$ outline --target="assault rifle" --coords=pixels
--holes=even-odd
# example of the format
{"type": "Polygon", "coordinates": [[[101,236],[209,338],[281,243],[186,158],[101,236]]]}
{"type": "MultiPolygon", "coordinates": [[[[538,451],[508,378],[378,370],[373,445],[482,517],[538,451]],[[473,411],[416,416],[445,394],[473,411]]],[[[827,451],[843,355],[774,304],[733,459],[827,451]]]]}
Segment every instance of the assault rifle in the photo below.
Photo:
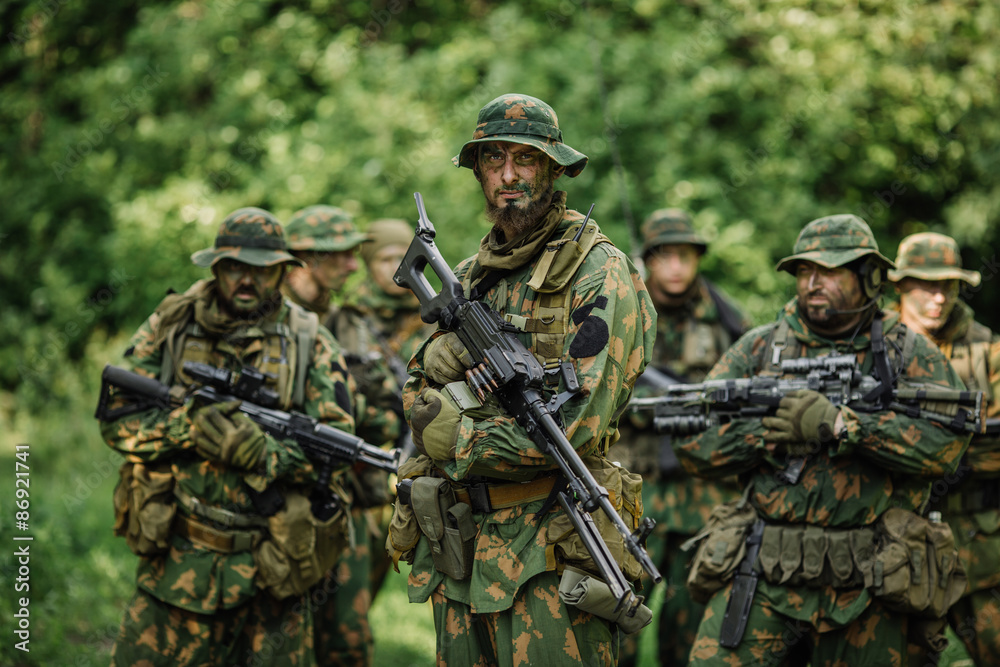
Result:
{"type": "Polygon", "coordinates": [[[414,193],[419,215],[414,239],[394,277],[396,284],[411,289],[421,302],[421,319],[455,333],[479,365],[474,371],[482,380],[473,382],[475,391],[489,390],[543,452],[552,457],[566,479],[568,488],[558,494],[558,499],[617,601],[615,612],[623,610],[632,617],[644,599],[633,593],[595,525],[591,511],[603,510],[623,539],[626,547],[656,584],[663,579],[642,545],[652,528],[654,522],[646,517],[636,533],[631,533],[611,503],[607,490],[599,485],[568,439],[556,416],[558,409],[579,391],[579,382],[571,363],[563,362],[559,369],[568,390],[546,401],[542,393],[545,370],[541,364],[516,336],[519,330],[480,301],[471,301],[465,297],[462,286],[440,254],[434,242],[436,231],[428,219],[420,193],[414,193]],[[442,283],[441,291],[436,293],[423,273],[428,264],[442,283]]]}
{"type": "MultiPolygon", "coordinates": [[[[821,392],[835,405],[845,405],[858,412],[895,411],[906,416],[933,419],[958,432],[980,432],[983,427],[983,393],[926,385],[894,387],[887,391],[876,378],[861,373],[853,354],[832,354],[823,357],[781,360],[781,374],[795,376],[787,379],[766,376],[708,381],[696,384],[679,384],[665,387],[660,396],[631,399],[630,410],[654,410],[654,426],[658,431],[675,435],[687,435],[705,431],[737,419],[758,418],[775,413],[782,397],[790,391],[806,389],[821,392]]],[[[780,474],[786,483],[796,484],[806,459],[791,459],[787,469],[780,474]]]]}
{"type": "MultiPolygon", "coordinates": [[[[102,374],[101,394],[95,416],[99,421],[114,421],[126,415],[152,408],[169,410],[195,398],[206,405],[240,399],[239,411],[245,414],[267,433],[278,439],[290,438],[296,441],[317,470],[318,480],[313,499],[313,511],[317,518],[326,519],[335,513],[339,500],[328,490],[334,467],[359,462],[390,472],[397,471],[399,450],[385,451],[356,436],[321,423],[316,419],[300,412],[287,412],[273,407],[279,403],[279,394],[263,385],[267,376],[254,367],[245,366],[235,379],[230,371],[198,362],[184,362],[184,372],[200,385],[186,393],[172,388],[156,380],[112,365],[106,365],[102,374]],[[116,388],[138,401],[117,409],[109,409],[112,388],[116,388]]],[[[283,499],[274,487],[269,487],[253,498],[257,510],[264,516],[271,516],[283,506],[283,499]]]]}

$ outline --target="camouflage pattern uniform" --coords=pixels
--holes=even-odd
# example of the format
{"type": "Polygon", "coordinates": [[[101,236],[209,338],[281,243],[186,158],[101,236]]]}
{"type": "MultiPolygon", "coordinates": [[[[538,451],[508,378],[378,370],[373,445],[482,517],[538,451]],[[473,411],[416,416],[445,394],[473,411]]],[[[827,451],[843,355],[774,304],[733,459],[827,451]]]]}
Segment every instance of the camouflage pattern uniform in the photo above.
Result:
{"type": "MultiPolygon", "coordinates": [[[[409,583],[410,602],[433,601],[438,664],[467,665],[506,664],[614,664],[617,658],[616,625],[559,601],[559,565],[550,529],[565,512],[540,497],[489,512],[472,510],[477,532],[471,575],[460,582],[435,570],[426,536],[421,536],[414,551],[409,583]]],[[[583,391],[559,410],[569,439],[581,456],[601,460],[616,431],[616,420],[651,352],[656,317],[643,282],[629,259],[609,242],[596,243],[563,288],[570,291],[568,328],[557,350],[544,351],[538,335],[523,333],[518,336],[532,352],[572,362],[583,391]]],[[[479,474],[489,487],[510,487],[511,478],[540,480],[553,474],[554,464],[513,419],[488,404],[474,416],[463,414],[454,459],[433,461],[435,474],[448,478],[459,490],[479,474]]],[[[467,291],[484,276],[484,261],[489,267],[512,246],[519,246],[520,260],[509,261],[508,272],[481,297],[483,302],[502,316],[524,319],[526,329],[539,322],[537,307],[545,295],[528,287],[529,277],[540,260],[546,239],[556,239],[585,216],[565,207],[566,193],[557,191],[539,221],[520,238],[503,243],[496,228],[483,240],[479,254],[462,262],[455,270],[467,291]]],[[[562,142],[554,110],[539,99],[513,94],[496,98],[480,111],[476,133],[453,161],[459,166],[474,167],[477,142],[498,140],[534,146],[563,166],[571,178],[581,172],[588,159],[562,142]]],[[[403,390],[408,419],[419,392],[431,384],[424,371],[425,342],[409,365],[412,378],[403,390]]]]}
{"type": "MultiPolygon", "coordinates": [[[[840,407],[845,429],[831,445],[808,457],[798,484],[785,484],[776,474],[785,464],[764,442],[765,428],[759,419],[738,420],[681,441],[676,451],[688,472],[714,477],[736,474],[750,484],[750,502],[768,526],[806,525],[827,528],[858,528],[871,526],[890,506],[918,511],[930,496],[930,479],[953,471],[968,444],[968,436],[959,436],[935,422],[890,411],[863,413],[840,407]]],[[[725,649],[719,643],[722,620],[732,588],[732,582],[711,596],[691,654],[691,665],[847,665],[901,665],[906,652],[907,616],[889,610],[864,587],[835,587],[817,582],[811,586],[773,583],[760,577],[746,630],[737,649],[725,649]]],[[[766,372],[776,352],[783,358],[815,357],[833,353],[855,352],[863,374],[873,373],[872,337],[863,323],[854,338],[831,340],[811,331],[794,298],[786,305],[777,322],[751,330],[723,355],[706,379],[748,378],[766,372]],[[774,338],[785,326],[789,333],[783,354],[774,338]]],[[[798,236],[793,255],[780,261],[777,269],[794,272],[799,261],[810,261],[825,267],[839,267],[856,260],[891,267],[891,262],[880,254],[870,228],[856,216],[838,215],[811,221],[798,236]]],[[[890,365],[899,371],[900,384],[910,379],[961,389],[962,383],[943,355],[921,336],[912,336],[913,353],[904,367],[897,350],[903,350],[905,328],[891,312],[883,320],[890,365]]]]}
{"type": "MultiPolygon", "coordinates": [[[[352,495],[353,542],[325,583],[328,595],[315,611],[315,640],[317,661],[321,664],[366,666],[372,664],[374,641],[368,617],[372,603],[371,572],[374,555],[377,551],[384,560],[378,523],[382,508],[389,502],[388,473],[360,464],[348,471],[347,479],[352,495]]],[[[310,303],[300,297],[287,282],[283,290],[290,299],[317,313],[342,348],[349,372],[357,387],[354,397],[358,435],[371,444],[393,446],[399,435],[401,420],[400,386],[388,369],[385,359],[378,355],[359,356],[355,340],[337,322],[345,320],[325,297],[321,303],[310,303]]],[[[287,225],[288,247],[295,254],[303,252],[336,252],[353,250],[369,239],[369,235],[358,231],[349,213],[337,207],[317,205],[295,212],[287,225]]]]}
{"type": "MultiPolygon", "coordinates": [[[[932,489],[934,493],[929,509],[940,511],[953,530],[968,577],[968,593],[949,611],[949,623],[978,665],[1000,664],[1000,541],[1000,438],[976,434],[956,475],[936,481],[932,489]]],[[[988,418],[1000,418],[1000,336],[974,320],[973,310],[959,299],[941,329],[931,332],[930,338],[949,359],[970,390],[986,392],[988,418]]],[[[896,261],[897,269],[889,272],[889,279],[896,283],[908,277],[929,281],[958,280],[973,288],[980,284],[981,274],[963,269],[957,242],[945,235],[927,232],[908,236],[900,244],[896,261]]]]}
{"type": "MultiPolygon", "coordinates": [[[[139,558],[136,592],[126,609],[112,657],[114,665],[234,665],[263,660],[272,665],[313,665],[312,609],[305,595],[278,600],[257,586],[257,566],[250,550],[220,550],[176,533],[177,521],[166,554],[139,558]]],[[[315,483],[315,473],[296,442],[266,436],[266,464],[253,475],[199,455],[192,440],[188,405],[173,410],[149,409],[101,425],[105,441],[129,461],[168,469],[176,485],[175,492],[259,526],[260,519],[248,495],[248,482],[309,490],[315,483]]],[[[178,372],[190,350],[197,351],[199,360],[235,372],[245,365],[266,368],[270,332],[287,326],[294,306],[286,302],[263,320],[233,320],[218,309],[214,279],[197,282],[187,293],[168,296],[131,338],[123,363],[127,369],[166,382],[190,384],[185,374],[178,372]],[[174,349],[173,364],[164,364],[165,350],[191,322],[201,328],[201,334],[186,333],[182,349],[174,349]]],[[[257,266],[298,262],[286,252],[280,223],[268,212],[250,208],[236,210],[222,223],[214,247],[194,254],[191,260],[204,268],[226,258],[257,266]]],[[[349,433],[354,431],[350,394],[352,388],[339,347],[328,333],[319,328],[306,371],[304,404],[289,406],[349,433]]],[[[177,515],[190,516],[181,506],[177,515]]]]}
{"type": "MultiPolygon", "coordinates": [[[[658,658],[661,665],[685,665],[705,607],[692,599],[685,585],[690,554],[681,551],[680,545],[704,526],[713,507],[738,497],[740,489],[737,479],[708,480],[684,473],[674,457],[661,459],[661,447],[670,447],[669,436],[656,434],[640,416],[633,415],[620,426],[621,438],[610,455],[630,470],[643,475],[643,503],[645,514],[656,521],[656,528],[647,540],[647,550],[665,578],[665,598],[658,615],[658,658]]],[[[651,365],[679,382],[690,383],[700,382],[723,353],[751,325],[745,316],[704,277],[697,275],[681,304],[670,308],[653,300],[657,311],[656,338],[651,365]]],[[[661,209],[650,215],[642,226],[644,260],[661,245],[690,244],[702,255],[707,249],[707,241],[694,230],[689,214],[677,209],[661,209]]],[[[621,666],[637,664],[638,634],[626,637],[621,666]]],[[[635,392],[636,397],[655,395],[655,391],[640,380],[635,392]]]]}

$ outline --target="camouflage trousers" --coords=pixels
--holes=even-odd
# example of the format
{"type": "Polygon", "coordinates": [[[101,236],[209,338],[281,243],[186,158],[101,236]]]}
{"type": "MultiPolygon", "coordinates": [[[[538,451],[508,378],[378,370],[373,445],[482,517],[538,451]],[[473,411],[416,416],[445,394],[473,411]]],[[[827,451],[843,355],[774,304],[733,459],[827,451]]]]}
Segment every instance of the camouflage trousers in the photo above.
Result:
{"type": "Polygon", "coordinates": [[[1000,665],[1000,589],[993,588],[973,592],[963,597],[949,610],[948,617],[949,623],[977,665],[1000,665]]]}
{"type": "Polygon", "coordinates": [[[317,661],[321,665],[350,665],[358,667],[369,667],[373,662],[373,637],[368,617],[372,602],[371,579],[373,541],[369,525],[368,513],[364,510],[352,510],[351,517],[356,546],[348,549],[321,585],[330,593],[322,599],[315,595],[314,629],[317,661]]]}
{"type": "Polygon", "coordinates": [[[370,510],[376,519],[377,534],[372,536],[371,559],[371,569],[370,576],[372,600],[373,604],[384,583],[387,575],[392,565],[392,559],[384,547],[385,540],[387,536],[392,514],[392,505],[388,505],[370,510]]]}
{"type": "Polygon", "coordinates": [[[437,639],[437,666],[479,667],[540,665],[546,667],[578,665],[609,667],[618,664],[618,628],[600,618],[561,603],[558,597],[559,577],[553,572],[545,572],[536,576],[520,588],[510,609],[495,613],[473,614],[469,605],[446,598],[440,585],[431,595],[437,639]]]}
{"type": "Polygon", "coordinates": [[[176,667],[213,665],[224,666],[312,667],[316,664],[314,659],[311,609],[300,596],[279,601],[263,591],[244,605],[203,615],[166,604],[138,589],[126,608],[117,640],[112,652],[111,664],[116,667],[176,667]]]}
{"type": "Polygon", "coordinates": [[[807,664],[811,667],[902,667],[906,661],[907,616],[887,610],[878,600],[873,600],[861,615],[845,627],[833,631],[818,633],[812,625],[785,615],[762,603],[759,596],[753,601],[746,629],[740,644],[736,649],[722,648],[719,643],[722,621],[732,587],[731,583],[712,596],[708,604],[691,653],[690,666],[759,667],[800,667],[807,664]]]}

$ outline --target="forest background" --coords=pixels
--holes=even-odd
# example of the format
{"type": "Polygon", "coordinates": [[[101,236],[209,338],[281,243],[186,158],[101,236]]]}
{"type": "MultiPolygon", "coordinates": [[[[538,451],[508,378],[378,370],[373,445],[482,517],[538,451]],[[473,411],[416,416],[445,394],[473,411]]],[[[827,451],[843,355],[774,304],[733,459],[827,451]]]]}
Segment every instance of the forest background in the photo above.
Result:
{"type": "MultiPolygon", "coordinates": [[[[470,172],[454,168],[449,160],[472,133],[478,108],[504,91],[535,95],[555,106],[566,142],[591,157],[582,176],[558,181],[578,211],[596,202],[594,217],[617,244],[634,252],[634,229],[655,208],[687,208],[712,245],[702,268],[762,324],[794,293],[790,277],[772,270],[807,221],[831,213],[854,212],[868,221],[889,258],[905,234],[939,230],[959,240],[966,267],[983,271],[983,286],[966,295],[984,323],[1000,327],[996,253],[1000,199],[1000,11],[996,2],[670,0],[443,3],[424,0],[158,2],[5,2],[0,9],[0,202],[0,537],[0,663],[20,665],[104,665],[123,606],[132,590],[135,559],[111,533],[111,496],[120,459],[102,444],[93,416],[102,365],[119,361],[126,339],[170,288],[182,289],[204,274],[187,257],[212,243],[219,221],[238,206],[262,206],[284,219],[301,207],[322,202],[345,207],[364,225],[379,217],[416,218],[412,192],[421,191],[450,264],[472,253],[485,230],[480,191],[470,172]],[[31,487],[28,531],[15,527],[15,444],[28,444],[31,487]],[[17,594],[13,536],[32,535],[30,592],[17,594]],[[14,649],[17,599],[30,597],[31,653],[14,649]]],[[[380,664],[431,664],[430,619],[407,608],[399,576],[376,604],[380,664]]]]}

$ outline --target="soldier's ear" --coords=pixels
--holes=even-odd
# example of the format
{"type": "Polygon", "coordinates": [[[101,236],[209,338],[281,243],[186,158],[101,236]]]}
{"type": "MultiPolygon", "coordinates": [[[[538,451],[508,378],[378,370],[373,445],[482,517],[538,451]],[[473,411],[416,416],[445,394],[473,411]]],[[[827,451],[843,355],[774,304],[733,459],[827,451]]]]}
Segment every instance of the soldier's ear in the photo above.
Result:
{"type": "Polygon", "coordinates": [[[552,172],[553,176],[552,177],[553,182],[555,180],[565,173],[566,167],[553,161],[554,166],[552,172]]]}

